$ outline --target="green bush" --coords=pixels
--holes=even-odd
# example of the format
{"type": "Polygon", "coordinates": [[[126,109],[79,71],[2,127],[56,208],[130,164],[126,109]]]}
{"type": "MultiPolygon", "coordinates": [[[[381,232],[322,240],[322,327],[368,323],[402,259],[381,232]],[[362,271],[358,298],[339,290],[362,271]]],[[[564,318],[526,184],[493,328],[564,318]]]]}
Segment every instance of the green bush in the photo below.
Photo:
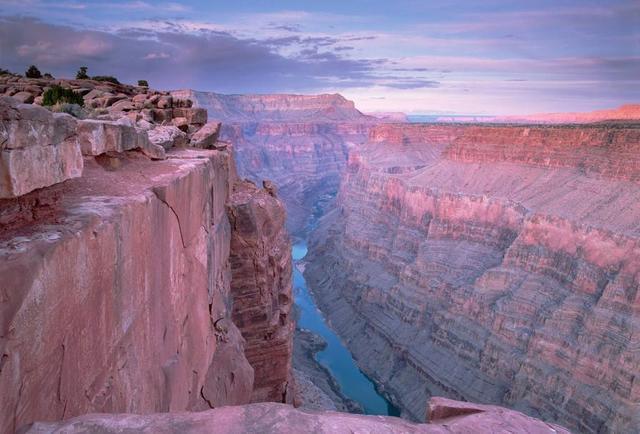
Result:
{"type": "Polygon", "coordinates": [[[81,66],[78,71],[76,75],[76,79],[89,79],[89,76],[87,75],[87,71],[89,69],[85,66],[81,66]]]}
{"type": "Polygon", "coordinates": [[[115,77],[111,76],[95,76],[91,77],[92,80],[106,82],[110,82],[114,84],[120,84],[120,83],[115,77]]]}
{"type": "Polygon", "coordinates": [[[48,79],[52,79],[54,78],[53,75],[47,72],[48,73],[43,74],[43,77],[48,79]]]}
{"type": "Polygon", "coordinates": [[[45,91],[43,95],[43,106],[52,106],[58,104],[76,104],[80,106],[84,106],[84,100],[81,94],[75,92],[71,89],[56,85],[45,91]]]}
{"type": "Polygon", "coordinates": [[[0,68],[0,75],[5,75],[18,76],[18,74],[16,74],[6,69],[2,68],[0,68]]]}
{"type": "Polygon", "coordinates": [[[141,87],[149,87],[148,81],[146,80],[138,80],[138,86],[141,87]]]}
{"type": "Polygon", "coordinates": [[[38,68],[34,65],[31,65],[27,70],[25,73],[25,77],[30,78],[42,78],[42,75],[38,68]]]}

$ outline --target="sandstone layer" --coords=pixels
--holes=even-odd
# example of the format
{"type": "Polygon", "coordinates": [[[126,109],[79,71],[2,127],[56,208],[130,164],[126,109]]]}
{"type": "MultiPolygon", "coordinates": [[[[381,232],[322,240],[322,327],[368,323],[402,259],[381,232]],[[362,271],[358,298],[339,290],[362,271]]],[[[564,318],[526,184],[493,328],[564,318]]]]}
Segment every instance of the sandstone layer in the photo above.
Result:
{"type": "Polygon", "coordinates": [[[350,153],[347,173],[342,181],[336,208],[322,220],[310,244],[305,275],[327,317],[347,343],[361,367],[388,391],[407,417],[424,421],[426,403],[431,394],[504,405],[585,432],[633,432],[640,424],[640,184],[640,127],[611,125],[573,127],[422,125],[380,125],[372,130],[368,144],[350,153]]]}
{"type": "Polygon", "coordinates": [[[228,205],[228,214],[232,230],[230,262],[232,271],[231,290],[233,302],[233,321],[239,328],[245,340],[245,353],[255,372],[254,392],[252,402],[270,401],[288,403],[294,402],[292,362],[294,323],[292,315],[292,275],[291,246],[285,226],[286,213],[280,201],[266,190],[258,188],[249,181],[235,183],[228,205]]]}
{"type": "Polygon", "coordinates": [[[495,433],[568,434],[563,428],[541,422],[516,412],[494,407],[473,405],[441,399],[430,403],[433,417],[430,424],[414,424],[395,417],[367,416],[333,412],[309,412],[297,410],[284,404],[257,404],[242,406],[227,407],[195,413],[154,414],[145,416],[117,414],[113,415],[92,414],[57,423],[37,423],[25,428],[20,434],[38,434],[99,432],[103,434],[128,432],[149,433],[185,433],[192,434],[213,432],[228,434],[261,433],[267,434],[294,433],[325,434],[356,433],[409,433],[440,434],[452,433],[465,434],[471,432],[495,433]]]}

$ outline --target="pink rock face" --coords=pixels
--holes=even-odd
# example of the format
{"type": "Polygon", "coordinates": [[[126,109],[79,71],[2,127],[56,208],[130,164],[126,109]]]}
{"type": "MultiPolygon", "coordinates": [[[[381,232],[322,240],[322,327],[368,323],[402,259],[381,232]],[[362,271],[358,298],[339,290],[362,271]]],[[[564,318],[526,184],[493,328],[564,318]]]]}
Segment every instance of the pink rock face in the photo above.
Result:
{"type": "Polygon", "coordinates": [[[246,340],[245,353],[256,373],[252,402],[273,401],[291,403],[293,399],[292,358],[294,323],[291,310],[293,301],[292,282],[291,246],[285,227],[285,212],[283,204],[267,190],[259,189],[252,182],[244,181],[234,185],[228,209],[232,232],[230,261],[232,270],[231,291],[233,302],[233,320],[246,340]]]}
{"type": "Polygon", "coordinates": [[[10,97],[0,97],[0,199],[20,196],[39,188],[50,186],[81,175],[83,166],[83,160],[75,133],[75,119],[66,114],[54,114],[43,108],[25,104],[19,104],[10,97]]]}
{"type": "Polygon", "coordinates": [[[96,432],[105,433],[119,433],[131,430],[141,433],[161,433],[176,432],[194,434],[215,432],[222,434],[260,433],[264,434],[299,433],[337,434],[360,433],[383,434],[399,433],[444,434],[449,433],[466,434],[470,433],[487,434],[501,433],[568,434],[569,432],[561,427],[544,423],[513,411],[491,406],[476,406],[449,400],[441,400],[432,407],[439,412],[448,411],[446,420],[439,418],[428,424],[414,424],[395,417],[367,416],[334,412],[304,412],[282,404],[256,404],[223,408],[195,413],[156,414],[143,416],[118,414],[114,415],[92,414],[57,423],[36,423],[21,430],[21,434],[52,434],[57,432],[74,433],[96,432]]]}
{"type": "MultiPolygon", "coordinates": [[[[253,388],[253,370],[244,356],[242,337],[231,320],[229,249],[232,235],[225,208],[232,174],[232,160],[228,152],[183,150],[171,152],[171,159],[155,163],[134,152],[118,156],[119,162],[106,169],[87,158],[84,175],[53,188],[53,203],[37,222],[25,217],[0,233],[0,421],[0,432],[12,432],[18,426],[36,420],[58,420],[89,412],[151,412],[207,409],[213,406],[249,402],[253,388]]],[[[8,201],[1,202],[0,221],[5,212],[18,216],[23,206],[36,210],[47,205],[45,190],[31,203],[27,194],[15,207],[8,201]]]]}
{"type": "Polygon", "coordinates": [[[380,125],[372,130],[369,144],[350,153],[347,173],[341,185],[337,208],[322,221],[310,244],[305,275],[325,313],[353,351],[361,367],[398,399],[405,415],[421,421],[429,395],[435,394],[512,407],[583,432],[633,432],[640,424],[640,355],[637,351],[640,337],[640,202],[638,138],[637,128],[620,126],[555,127],[380,125]]]}

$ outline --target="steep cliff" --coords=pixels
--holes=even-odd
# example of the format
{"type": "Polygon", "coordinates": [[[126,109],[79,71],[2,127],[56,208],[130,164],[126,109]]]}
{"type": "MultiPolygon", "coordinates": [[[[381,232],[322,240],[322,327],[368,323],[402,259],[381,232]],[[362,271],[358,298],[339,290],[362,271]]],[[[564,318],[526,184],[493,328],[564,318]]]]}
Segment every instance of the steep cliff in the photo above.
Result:
{"type": "Polygon", "coordinates": [[[389,392],[407,416],[422,421],[428,396],[439,395],[504,405],[587,432],[632,432],[640,423],[640,352],[640,185],[640,128],[629,126],[554,127],[381,125],[372,130],[368,145],[352,151],[335,210],[325,217],[313,236],[305,275],[326,315],[353,352],[360,366],[389,392]]]}
{"type": "Polygon", "coordinates": [[[274,194],[259,188],[249,181],[235,183],[228,207],[228,212],[232,230],[230,263],[232,272],[231,291],[233,298],[233,321],[239,328],[245,340],[245,354],[256,372],[252,402],[267,401],[293,403],[292,359],[294,323],[291,310],[293,302],[292,281],[291,245],[285,227],[285,210],[274,194]]]}
{"type": "MultiPolygon", "coordinates": [[[[232,187],[237,182],[231,146],[216,142],[217,132],[199,119],[192,135],[185,134],[182,143],[192,143],[200,136],[212,150],[163,148],[150,142],[147,131],[168,127],[152,125],[146,130],[127,120],[77,120],[66,114],[52,114],[45,109],[0,97],[0,134],[2,149],[0,178],[6,198],[0,200],[0,389],[0,432],[11,432],[24,423],[39,420],[57,420],[89,412],[147,412],[197,410],[250,402],[254,399],[284,401],[273,394],[261,393],[267,384],[288,384],[291,377],[292,324],[285,314],[290,306],[290,247],[284,227],[284,210],[279,200],[259,190],[255,193],[259,228],[238,224],[237,215],[227,209],[232,187]],[[281,311],[277,321],[258,331],[279,336],[284,352],[277,358],[273,352],[272,372],[256,364],[260,377],[254,382],[255,340],[245,341],[241,335],[263,319],[250,317],[239,331],[233,318],[243,304],[234,300],[243,284],[239,275],[231,288],[233,270],[256,268],[254,277],[277,277],[269,282],[273,297],[252,300],[254,309],[270,315],[281,311]],[[37,178],[20,175],[26,166],[29,173],[45,174],[37,178]],[[277,256],[260,252],[278,252],[278,263],[269,262],[277,256]],[[53,158],[35,158],[43,153],[53,158]]],[[[242,207],[236,199],[231,208],[242,207]]]]}

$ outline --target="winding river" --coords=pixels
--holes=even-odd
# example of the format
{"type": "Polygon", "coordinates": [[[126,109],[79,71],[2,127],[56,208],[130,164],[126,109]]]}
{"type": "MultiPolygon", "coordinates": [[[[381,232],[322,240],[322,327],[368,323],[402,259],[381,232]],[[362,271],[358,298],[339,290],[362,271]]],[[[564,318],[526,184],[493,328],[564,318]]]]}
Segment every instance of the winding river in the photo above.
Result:
{"type": "MultiPolygon", "coordinates": [[[[400,416],[399,410],[380,394],[376,390],[374,383],[359,370],[351,354],[336,334],[327,324],[310,293],[302,273],[294,266],[294,280],[295,302],[301,312],[298,321],[298,326],[319,335],[326,341],[327,345],[325,349],[316,354],[316,360],[323,366],[328,369],[340,386],[343,395],[360,404],[366,414],[400,416]]],[[[293,245],[292,250],[293,261],[298,261],[304,258],[307,252],[306,243],[300,242],[293,245]]]]}

